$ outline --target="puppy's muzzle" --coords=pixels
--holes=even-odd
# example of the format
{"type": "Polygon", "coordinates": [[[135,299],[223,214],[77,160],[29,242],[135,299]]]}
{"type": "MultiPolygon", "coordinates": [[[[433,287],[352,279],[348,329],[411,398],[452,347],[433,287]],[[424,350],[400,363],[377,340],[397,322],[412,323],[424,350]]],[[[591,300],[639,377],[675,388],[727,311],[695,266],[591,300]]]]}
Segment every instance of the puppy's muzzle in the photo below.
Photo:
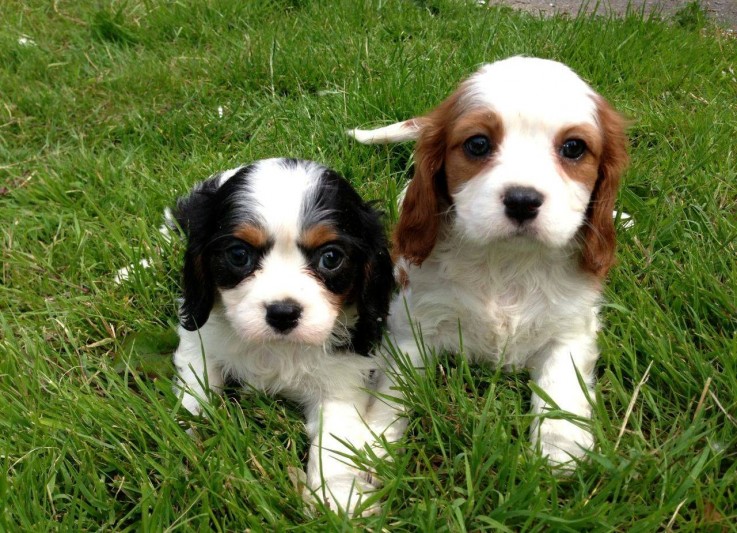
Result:
{"type": "Polygon", "coordinates": [[[543,195],[535,189],[530,187],[511,187],[503,194],[502,201],[505,207],[505,215],[510,218],[521,224],[536,217],[544,200],[543,195]]]}
{"type": "Polygon", "coordinates": [[[296,327],[302,314],[303,309],[301,305],[293,300],[288,299],[271,303],[266,305],[266,314],[265,319],[268,324],[276,331],[283,334],[287,333],[296,327]]]}

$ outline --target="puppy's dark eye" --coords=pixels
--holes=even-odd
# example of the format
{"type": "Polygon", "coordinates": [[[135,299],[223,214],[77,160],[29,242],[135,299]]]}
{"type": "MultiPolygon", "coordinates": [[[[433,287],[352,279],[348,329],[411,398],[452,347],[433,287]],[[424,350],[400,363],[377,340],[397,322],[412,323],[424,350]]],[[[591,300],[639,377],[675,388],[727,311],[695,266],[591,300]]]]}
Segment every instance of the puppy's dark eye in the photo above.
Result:
{"type": "Polygon", "coordinates": [[[346,256],[342,249],[335,245],[331,245],[324,248],[321,253],[318,264],[319,269],[325,272],[333,272],[339,269],[343,265],[346,256]]]}
{"type": "Polygon", "coordinates": [[[483,157],[491,153],[492,147],[490,139],[486,136],[482,135],[476,135],[469,138],[463,143],[463,147],[466,154],[471,157],[478,158],[483,157]]]}
{"type": "Polygon", "coordinates": [[[567,139],[563,144],[560,149],[560,153],[564,158],[572,160],[576,160],[583,156],[587,149],[587,145],[583,140],[579,139],[567,139]]]}
{"type": "Polygon", "coordinates": [[[225,256],[227,261],[231,266],[240,270],[248,271],[252,271],[255,267],[257,255],[255,250],[250,246],[244,243],[239,243],[228,247],[225,251],[225,256]]]}

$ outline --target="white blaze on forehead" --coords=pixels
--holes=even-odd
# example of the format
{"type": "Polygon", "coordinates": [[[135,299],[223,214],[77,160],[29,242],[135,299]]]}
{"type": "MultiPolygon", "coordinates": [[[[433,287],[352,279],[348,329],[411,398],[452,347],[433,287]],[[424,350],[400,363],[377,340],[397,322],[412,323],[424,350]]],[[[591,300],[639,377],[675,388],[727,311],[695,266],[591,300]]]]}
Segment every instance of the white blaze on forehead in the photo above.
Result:
{"type": "Polygon", "coordinates": [[[596,111],[595,92],[570,68],[558,62],[538,58],[514,57],[484,66],[469,79],[460,105],[472,106],[487,106],[501,116],[506,132],[508,127],[515,126],[526,129],[533,128],[537,131],[546,130],[554,134],[562,127],[579,124],[596,124],[596,111]]]}
{"type": "Polygon", "coordinates": [[[311,202],[323,170],[318,164],[303,162],[298,164],[280,159],[270,159],[258,162],[249,176],[247,191],[249,206],[253,206],[268,234],[276,238],[276,244],[283,240],[290,241],[295,245],[302,225],[301,218],[303,207],[311,202]]]}

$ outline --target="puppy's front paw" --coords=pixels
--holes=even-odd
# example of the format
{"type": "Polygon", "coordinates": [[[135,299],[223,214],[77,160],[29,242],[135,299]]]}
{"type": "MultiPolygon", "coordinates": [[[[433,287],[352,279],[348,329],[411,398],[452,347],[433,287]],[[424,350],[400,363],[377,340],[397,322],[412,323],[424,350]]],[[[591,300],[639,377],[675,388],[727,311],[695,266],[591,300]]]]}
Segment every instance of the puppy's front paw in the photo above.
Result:
{"type": "Polygon", "coordinates": [[[314,506],[315,498],[323,502],[327,508],[334,512],[343,512],[351,516],[368,516],[376,514],[380,511],[380,505],[377,501],[366,508],[363,504],[375,488],[366,474],[361,473],[356,475],[347,475],[334,476],[324,481],[324,483],[309,484],[309,489],[306,485],[303,495],[304,499],[310,506],[314,506]]]}
{"type": "Polygon", "coordinates": [[[575,460],[585,458],[585,452],[592,449],[594,444],[593,435],[586,429],[566,420],[546,419],[540,425],[537,431],[533,431],[532,436],[533,445],[538,444],[542,455],[547,458],[551,465],[557,467],[563,472],[569,472],[575,469],[575,460]]]}
{"type": "Polygon", "coordinates": [[[326,479],[324,491],[325,502],[332,509],[337,511],[336,507],[342,510],[350,516],[355,516],[360,508],[360,516],[369,516],[375,514],[379,511],[380,507],[378,503],[373,504],[366,508],[362,504],[368,498],[375,488],[368,480],[366,474],[362,473],[354,476],[348,475],[326,479]]]}
{"type": "Polygon", "coordinates": [[[182,398],[182,406],[190,413],[195,416],[200,416],[202,412],[202,408],[197,398],[189,393],[185,393],[182,398]]]}

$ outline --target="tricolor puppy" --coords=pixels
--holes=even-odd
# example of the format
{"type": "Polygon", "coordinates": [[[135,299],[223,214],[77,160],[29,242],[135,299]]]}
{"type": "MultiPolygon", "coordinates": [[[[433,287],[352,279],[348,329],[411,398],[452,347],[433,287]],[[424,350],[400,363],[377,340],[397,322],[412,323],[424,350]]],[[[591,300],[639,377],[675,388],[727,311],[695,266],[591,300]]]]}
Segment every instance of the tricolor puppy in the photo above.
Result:
{"type": "MultiPolygon", "coordinates": [[[[599,354],[596,339],[599,322],[597,318],[604,278],[614,261],[615,235],[612,213],[619,181],[628,159],[623,121],[607,102],[568,67],[557,62],[533,58],[515,57],[483,66],[438,107],[425,116],[371,131],[353,130],[350,134],[363,143],[379,143],[416,139],[415,174],[406,192],[394,238],[398,277],[403,289],[390,308],[389,329],[396,345],[418,366],[422,362],[409,320],[418,324],[426,346],[434,350],[461,351],[460,324],[464,354],[474,362],[492,362],[508,369],[527,367],[534,381],[558,407],[582,419],[590,418],[595,365],[599,354]],[[585,385],[582,390],[577,373],[585,385]]],[[[531,440],[553,464],[560,464],[582,456],[593,444],[593,437],[583,423],[543,416],[552,406],[533,393],[532,410],[537,416],[531,427],[531,440]]],[[[385,426],[388,440],[400,438],[406,423],[397,410],[377,401],[370,417],[377,428],[385,426]]],[[[390,379],[384,378],[382,393],[390,391],[390,379]]]]}
{"type": "Polygon", "coordinates": [[[267,393],[282,395],[304,405],[307,431],[311,441],[307,471],[307,486],[334,507],[352,513],[364,490],[371,489],[367,476],[350,466],[350,453],[346,443],[359,448],[372,439],[364,421],[371,397],[365,390],[375,365],[367,352],[381,339],[393,286],[392,267],[379,213],[366,204],[343,177],[317,163],[290,159],[270,159],[217,174],[195,187],[189,196],[179,200],[174,215],[187,236],[181,309],[180,344],[174,356],[184,407],[197,414],[206,398],[205,388],[219,392],[227,377],[267,393]]]}

